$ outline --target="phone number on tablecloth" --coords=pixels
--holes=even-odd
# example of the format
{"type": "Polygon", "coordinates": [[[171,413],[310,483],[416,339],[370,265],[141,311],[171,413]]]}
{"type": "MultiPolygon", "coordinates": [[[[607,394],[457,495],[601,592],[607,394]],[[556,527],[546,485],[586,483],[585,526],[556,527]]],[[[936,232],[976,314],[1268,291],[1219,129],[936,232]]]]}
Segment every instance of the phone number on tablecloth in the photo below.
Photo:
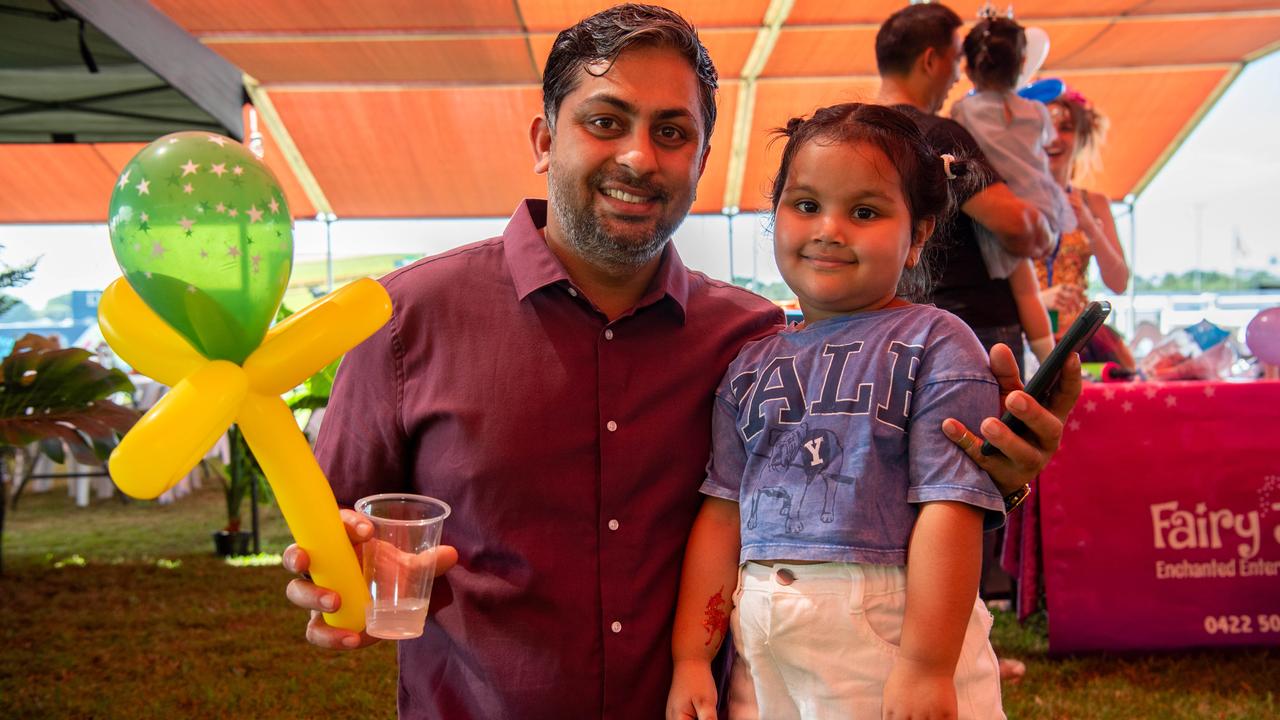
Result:
{"type": "Polygon", "coordinates": [[[1208,616],[1204,617],[1204,627],[1207,634],[1252,634],[1256,632],[1261,633],[1280,633],[1280,614],[1260,614],[1255,616],[1245,615],[1230,615],[1208,616]]]}

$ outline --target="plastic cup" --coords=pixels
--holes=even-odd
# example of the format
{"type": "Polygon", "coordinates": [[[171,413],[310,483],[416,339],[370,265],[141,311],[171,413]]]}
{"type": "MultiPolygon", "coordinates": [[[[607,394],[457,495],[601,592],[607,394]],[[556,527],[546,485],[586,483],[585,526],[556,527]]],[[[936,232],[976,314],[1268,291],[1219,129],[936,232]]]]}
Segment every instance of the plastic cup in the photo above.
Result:
{"type": "Polygon", "coordinates": [[[452,512],[449,505],[439,500],[421,495],[392,493],[365,497],[355,502],[355,510],[369,518],[373,525],[373,536],[363,546],[362,562],[364,578],[370,590],[371,601],[366,611],[366,632],[373,637],[395,640],[419,637],[423,632],[435,570],[436,554],[444,519],[452,512]]]}

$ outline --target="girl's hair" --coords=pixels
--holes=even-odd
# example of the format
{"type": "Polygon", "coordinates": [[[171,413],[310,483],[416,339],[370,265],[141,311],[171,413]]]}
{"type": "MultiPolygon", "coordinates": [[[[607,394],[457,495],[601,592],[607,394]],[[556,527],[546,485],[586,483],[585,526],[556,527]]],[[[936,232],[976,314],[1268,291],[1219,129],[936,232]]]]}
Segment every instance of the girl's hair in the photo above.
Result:
{"type": "MultiPolygon", "coordinates": [[[[774,130],[775,138],[786,138],[779,170],[774,180],[770,198],[775,216],[795,156],[805,144],[813,142],[827,145],[868,143],[880,150],[896,168],[901,179],[901,189],[909,211],[913,238],[917,223],[931,218],[935,220],[935,234],[945,224],[953,207],[948,178],[968,175],[969,168],[963,160],[945,159],[936,153],[912,118],[902,112],[886,106],[857,103],[846,103],[818,109],[810,118],[791,118],[785,127],[774,130]]],[[[932,253],[922,252],[920,262],[913,268],[905,269],[899,283],[898,294],[910,300],[918,300],[927,294],[931,283],[929,257],[932,253]]]]}
{"type": "Polygon", "coordinates": [[[1101,170],[1101,147],[1104,143],[1109,124],[1108,119],[1096,110],[1084,96],[1075,91],[1067,91],[1063,95],[1049,103],[1050,107],[1059,106],[1069,114],[1076,139],[1076,152],[1072,160],[1072,176],[1088,177],[1092,173],[1101,170]]]}
{"type": "Polygon", "coordinates": [[[1002,90],[1010,90],[1014,88],[1023,66],[1026,47],[1026,37],[1024,29],[1013,19],[1001,17],[987,17],[980,20],[968,33],[962,44],[970,74],[976,84],[1002,90]]]}

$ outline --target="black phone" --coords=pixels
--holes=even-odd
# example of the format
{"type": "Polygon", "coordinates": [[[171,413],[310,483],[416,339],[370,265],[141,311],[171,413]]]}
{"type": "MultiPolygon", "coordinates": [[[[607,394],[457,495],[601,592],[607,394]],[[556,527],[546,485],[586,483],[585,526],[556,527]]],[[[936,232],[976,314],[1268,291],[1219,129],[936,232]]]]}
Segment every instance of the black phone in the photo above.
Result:
{"type": "MultiPolygon", "coordinates": [[[[1043,406],[1059,382],[1063,366],[1071,353],[1079,353],[1102,325],[1111,311],[1111,305],[1104,300],[1089,303],[1069,328],[1025,387],[1024,390],[1043,406]]],[[[1016,434],[1025,437],[1028,427],[1006,410],[1000,419],[1016,434]]],[[[1003,454],[988,441],[984,441],[980,452],[987,456],[1003,454]]]]}

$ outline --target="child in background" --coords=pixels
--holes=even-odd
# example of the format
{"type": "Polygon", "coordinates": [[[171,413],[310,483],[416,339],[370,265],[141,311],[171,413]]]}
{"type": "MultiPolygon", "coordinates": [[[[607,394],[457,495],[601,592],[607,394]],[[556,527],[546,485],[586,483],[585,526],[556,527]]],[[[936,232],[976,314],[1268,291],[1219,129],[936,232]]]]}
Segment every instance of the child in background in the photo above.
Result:
{"type": "MultiPolygon", "coordinates": [[[[1057,235],[1075,230],[1076,220],[1067,197],[1049,173],[1049,160],[1044,148],[1057,136],[1045,105],[1018,96],[1015,87],[1024,62],[1026,38],[1023,28],[1013,20],[989,15],[980,20],[963,40],[967,73],[976,91],[956,103],[951,114],[975,139],[989,161],[1016,195],[1041,210],[1057,235]]],[[[991,278],[1008,277],[1018,309],[1019,317],[1033,353],[1042,362],[1053,345],[1053,335],[1030,260],[1009,254],[992,234],[979,226],[979,245],[991,278]]]]}
{"type": "Polygon", "coordinates": [[[781,133],[787,140],[772,193],[776,258],[783,277],[797,295],[805,321],[743,348],[717,390],[713,422],[713,454],[702,490],[706,496],[687,546],[673,636],[674,673],[667,718],[710,718],[717,700],[710,664],[730,625],[738,654],[729,701],[732,718],[861,718],[942,716],[989,719],[1002,717],[997,661],[988,641],[991,616],[977,596],[983,531],[1002,522],[1003,498],[987,475],[933,429],[947,416],[978,424],[998,408],[998,390],[981,346],[966,325],[946,311],[908,301],[919,291],[921,249],[950,207],[947,171],[911,118],[891,108],[853,103],[821,109],[809,120],[793,119],[781,133]]]}

